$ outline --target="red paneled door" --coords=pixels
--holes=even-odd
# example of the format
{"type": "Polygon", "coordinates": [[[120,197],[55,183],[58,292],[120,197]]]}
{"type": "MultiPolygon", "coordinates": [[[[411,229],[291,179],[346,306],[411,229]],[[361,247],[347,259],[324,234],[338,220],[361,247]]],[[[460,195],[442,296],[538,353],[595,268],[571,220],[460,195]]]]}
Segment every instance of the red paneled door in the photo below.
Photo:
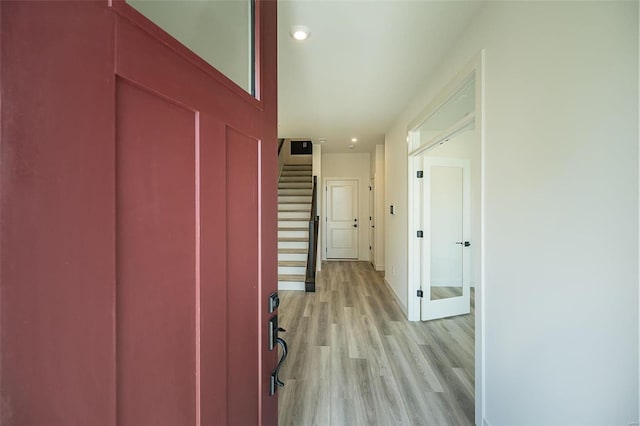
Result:
{"type": "Polygon", "coordinates": [[[256,59],[258,97],[252,97],[123,2],[99,1],[1,1],[0,6],[1,131],[0,136],[0,425],[5,426],[127,426],[276,425],[278,396],[269,396],[270,375],[277,362],[277,353],[267,348],[267,296],[276,289],[276,2],[256,2],[256,59]]]}

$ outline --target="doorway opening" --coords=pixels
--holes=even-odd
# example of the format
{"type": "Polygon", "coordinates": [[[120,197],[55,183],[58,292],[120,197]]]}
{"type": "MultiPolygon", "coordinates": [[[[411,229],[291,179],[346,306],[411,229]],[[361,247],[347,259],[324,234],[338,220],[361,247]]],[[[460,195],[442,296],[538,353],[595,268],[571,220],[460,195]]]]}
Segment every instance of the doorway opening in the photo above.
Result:
{"type": "Polygon", "coordinates": [[[483,220],[484,200],[483,179],[484,143],[482,105],[482,84],[483,52],[481,52],[408,127],[408,253],[408,317],[410,321],[426,321],[463,315],[472,316],[474,331],[475,419],[482,419],[483,385],[483,297],[483,247],[484,235],[483,220]]]}

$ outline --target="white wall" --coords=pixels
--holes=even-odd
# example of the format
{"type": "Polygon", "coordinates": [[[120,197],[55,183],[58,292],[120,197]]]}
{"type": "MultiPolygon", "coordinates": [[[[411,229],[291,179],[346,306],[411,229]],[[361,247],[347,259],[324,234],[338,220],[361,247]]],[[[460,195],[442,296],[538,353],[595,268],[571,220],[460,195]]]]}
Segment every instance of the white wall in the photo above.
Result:
{"type": "Polygon", "coordinates": [[[626,425],[638,419],[638,17],[637,2],[488,2],[433,72],[421,90],[387,133],[385,145],[387,205],[396,204],[399,214],[386,217],[386,278],[405,305],[407,300],[407,125],[472,57],[485,47],[484,253],[485,257],[483,297],[484,351],[484,418],[489,425],[626,425]]]}
{"type": "MultiPolygon", "coordinates": [[[[324,185],[324,179],[331,178],[359,178],[359,186],[358,190],[359,196],[359,246],[358,250],[359,254],[359,260],[365,261],[369,261],[369,233],[366,224],[368,224],[369,201],[368,194],[370,167],[370,153],[346,153],[344,154],[322,154],[322,176],[324,185]]],[[[323,237],[322,244],[323,259],[326,259],[325,252],[325,242],[323,237]]],[[[323,206],[326,206],[326,200],[324,200],[326,193],[323,186],[323,206]]]]}

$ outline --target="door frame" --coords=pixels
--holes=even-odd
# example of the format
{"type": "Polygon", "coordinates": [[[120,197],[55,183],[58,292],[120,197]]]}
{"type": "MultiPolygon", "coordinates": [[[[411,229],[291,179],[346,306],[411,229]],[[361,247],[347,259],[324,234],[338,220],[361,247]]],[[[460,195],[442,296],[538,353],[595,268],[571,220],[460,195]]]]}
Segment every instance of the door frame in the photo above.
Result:
{"type": "MultiPolygon", "coordinates": [[[[358,219],[360,222],[360,178],[354,177],[328,177],[323,179],[323,187],[325,191],[323,194],[323,202],[322,213],[325,220],[323,228],[324,228],[322,250],[322,261],[330,260],[327,256],[328,244],[328,228],[327,224],[328,220],[327,208],[328,204],[328,183],[331,181],[340,181],[351,180],[356,181],[356,185],[358,192],[356,203],[358,215],[358,219]]],[[[359,247],[360,243],[360,233],[361,225],[359,224],[357,228],[357,250],[358,250],[356,258],[352,259],[347,259],[331,258],[330,261],[358,261],[360,258],[360,251],[359,247]]]]}
{"type": "Polygon", "coordinates": [[[485,396],[486,392],[484,379],[486,370],[484,350],[484,324],[485,302],[484,298],[485,274],[485,183],[486,143],[484,110],[485,72],[485,49],[478,52],[450,81],[415,118],[407,125],[407,144],[408,213],[407,240],[408,247],[407,272],[407,287],[408,291],[407,306],[407,317],[409,321],[420,321],[420,298],[415,295],[420,287],[420,275],[421,239],[416,237],[422,207],[416,201],[417,191],[422,191],[423,179],[416,179],[416,172],[420,170],[419,158],[426,150],[448,139],[473,122],[480,146],[479,175],[480,201],[477,212],[472,213],[479,215],[479,228],[480,241],[474,243],[480,246],[478,258],[474,260],[478,280],[474,280],[475,286],[475,416],[476,424],[482,424],[485,412],[485,396]],[[475,113],[463,119],[433,139],[421,145],[416,131],[421,124],[441,107],[454,95],[468,83],[471,79],[475,79],[475,113]]]}

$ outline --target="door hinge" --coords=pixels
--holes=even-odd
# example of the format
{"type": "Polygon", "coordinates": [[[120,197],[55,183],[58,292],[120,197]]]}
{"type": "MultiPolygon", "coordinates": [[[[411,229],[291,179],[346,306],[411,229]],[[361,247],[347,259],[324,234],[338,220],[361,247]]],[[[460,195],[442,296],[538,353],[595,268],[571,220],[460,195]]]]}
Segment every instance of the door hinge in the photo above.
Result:
{"type": "Polygon", "coordinates": [[[423,232],[424,231],[420,230],[418,231],[417,232],[417,237],[419,238],[423,238],[423,232]]]}
{"type": "Polygon", "coordinates": [[[372,216],[369,216],[369,220],[371,221],[372,220],[372,216]]]}
{"type": "Polygon", "coordinates": [[[370,185],[369,188],[370,192],[372,189],[372,187],[370,185]]]}
{"type": "Polygon", "coordinates": [[[372,248],[372,246],[369,246],[369,250],[373,249],[372,248]]]}
{"type": "Polygon", "coordinates": [[[417,178],[423,178],[423,171],[421,170],[419,171],[417,171],[417,178]]]}
{"type": "Polygon", "coordinates": [[[423,298],[424,295],[423,290],[419,289],[418,291],[417,289],[417,297],[422,298],[423,298]]]}

